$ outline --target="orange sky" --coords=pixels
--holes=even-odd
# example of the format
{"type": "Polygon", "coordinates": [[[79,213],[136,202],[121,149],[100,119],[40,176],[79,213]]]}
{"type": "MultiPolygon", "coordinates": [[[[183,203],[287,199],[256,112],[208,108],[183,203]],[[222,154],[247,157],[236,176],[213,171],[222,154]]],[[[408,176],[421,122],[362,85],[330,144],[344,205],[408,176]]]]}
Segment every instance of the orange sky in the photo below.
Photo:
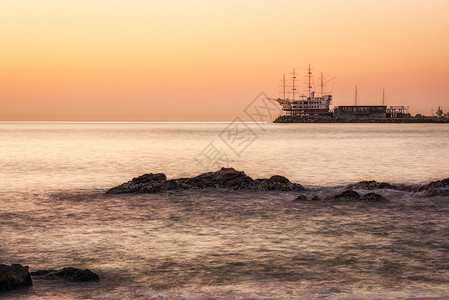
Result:
{"type": "Polygon", "coordinates": [[[337,78],[333,92],[335,105],[349,105],[353,103],[354,87],[358,84],[359,104],[380,104],[384,87],[388,105],[409,105],[412,113],[428,114],[439,105],[446,111],[449,105],[449,0],[379,0],[375,1],[335,0],[276,1],[272,0],[206,1],[86,0],[71,1],[49,0],[24,0],[20,1],[2,1],[0,13],[0,120],[230,120],[243,115],[242,111],[249,102],[262,91],[272,95],[281,77],[295,66],[302,81],[307,63],[337,78]]]}

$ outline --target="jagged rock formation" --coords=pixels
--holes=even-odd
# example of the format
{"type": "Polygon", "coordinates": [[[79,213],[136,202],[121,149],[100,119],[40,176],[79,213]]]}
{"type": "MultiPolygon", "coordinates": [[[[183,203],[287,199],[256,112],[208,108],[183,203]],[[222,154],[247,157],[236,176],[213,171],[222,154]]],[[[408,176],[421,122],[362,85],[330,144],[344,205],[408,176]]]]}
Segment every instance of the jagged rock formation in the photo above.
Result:
{"type": "Polygon", "coordinates": [[[23,266],[19,264],[15,264],[9,265],[0,264],[0,291],[6,291],[26,287],[32,286],[32,282],[30,274],[28,271],[29,267],[27,266],[23,266]]]}
{"type": "Polygon", "coordinates": [[[162,173],[152,174],[145,174],[121,185],[107,191],[108,194],[133,193],[157,193],[167,191],[192,189],[196,188],[201,189],[221,189],[244,190],[261,190],[298,191],[305,189],[299,184],[290,182],[286,177],[278,175],[271,176],[269,179],[253,179],[245,174],[243,171],[238,171],[232,168],[221,168],[220,171],[204,173],[192,178],[169,179],[162,173]]]}

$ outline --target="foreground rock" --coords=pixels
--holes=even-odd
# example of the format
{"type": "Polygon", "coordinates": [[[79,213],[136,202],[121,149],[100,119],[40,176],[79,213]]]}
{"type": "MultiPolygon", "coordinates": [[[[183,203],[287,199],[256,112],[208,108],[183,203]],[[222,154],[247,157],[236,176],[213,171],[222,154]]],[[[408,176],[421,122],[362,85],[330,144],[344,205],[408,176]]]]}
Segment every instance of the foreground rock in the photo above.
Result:
{"type": "Polygon", "coordinates": [[[110,194],[131,193],[156,193],[177,190],[185,190],[194,188],[205,189],[221,189],[244,190],[258,190],[299,191],[305,189],[299,184],[290,182],[285,176],[275,175],[267,179],[253,179],[245,174],[243,171],[238,171],[232,168],[221,168],[220,171],[204,173],[195,177],[174,179],[167,180],[167,177],[162,173],[152,174],[145,174],[121,185],[106,191],[110,194]]]}
{"type": "Polygon", "coordinates": [[[428,184],[420,186],[416,191],[419,192],[426,192],[426,195],[431,197],[432,196],[449,196],[449,178],[446,179],[432,182],[428,184]]]}
{"type": "Polygon", "coordinates": [[[6,291],[20,288],[32,286],[32,282],[30,274],[28,271],[29,266],[23,266],[19,264],[15,264],[9,265],[0,264],[0,291],[6,291]]]}
{"type": "Polygon", "coordinates": [[[69,268],[64,268],[60,270],[52,270],[54,269],[46,270],[39,270],[31,273],[31,275],[39,277],[43,279],[53,279],[60,278],[71,281],[75,282],[79,282],[98,281],[100,277],[95,273],[87,269],[79,269],[71,267],[67,267],[69,268]]]}

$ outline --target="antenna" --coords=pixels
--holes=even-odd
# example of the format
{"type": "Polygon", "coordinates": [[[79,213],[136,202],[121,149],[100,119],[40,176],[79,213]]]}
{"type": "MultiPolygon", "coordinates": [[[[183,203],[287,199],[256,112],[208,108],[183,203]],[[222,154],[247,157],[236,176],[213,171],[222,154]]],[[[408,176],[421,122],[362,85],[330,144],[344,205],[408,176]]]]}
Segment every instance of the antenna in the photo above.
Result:
{"type": "Polygon", "coordinates": [[[383,89],[382,104],[382,106],[385,106],[385,89],[383,89]]]}
{"type": "Polygon", "coordinates": [[[358,98],[357,86],[356,84],[355,93],[355,106],[359,105],[357,104],[358,100],[358,98]]]}
{"type": "Polygon", "coordinates": [[[293,70],[293,74],[292,81],[293,79],[292,90],[292,101],[294,101],[295,93],[296,88],[295,87],[296,74],[295,73],[295,67],[293,70]]]}
{"type": "Polygon", "coordinates": [[[311,94],[311,74],[312,74],[311,70],[311,66],[309,63],[308,70],[308,98],[310,98],[311,94]]]}

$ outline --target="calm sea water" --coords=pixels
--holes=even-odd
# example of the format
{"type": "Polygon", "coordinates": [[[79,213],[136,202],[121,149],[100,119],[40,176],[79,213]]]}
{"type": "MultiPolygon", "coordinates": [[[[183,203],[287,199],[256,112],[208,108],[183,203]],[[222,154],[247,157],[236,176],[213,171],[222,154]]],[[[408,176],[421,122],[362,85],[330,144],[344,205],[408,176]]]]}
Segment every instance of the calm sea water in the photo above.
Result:
{"type": "Polygon", "coordinates": [[[371,179],[382,181],[417,184],[449,177],[449,127],[445,124],[310,124],[202,123],[34,123],[2,122],[0,129],[0,263],[19,263],[30,266],[31,270],[72,266],[91,269],[103,278],[97,283],[79,284],[55,281],[35,280],[32,289],[0,294],[1,298],[96,298],[100,299],[147,298],[378,298],[449,297],[449,199],[443,197],[427,198],[421,195],[394,191],[379,191],[392,201],[387,204],[354,204],[292,203],[296,193],[268,192],[212,192],[188,191],[146,195],[104,195],[105,190],[144,173],[164,172],[169,178],[191,176],[229,165],[255,178],[280,174],[307,187],[306,196],[319,195],[323,197],[341,191],[344,184],[371,179]]]}

